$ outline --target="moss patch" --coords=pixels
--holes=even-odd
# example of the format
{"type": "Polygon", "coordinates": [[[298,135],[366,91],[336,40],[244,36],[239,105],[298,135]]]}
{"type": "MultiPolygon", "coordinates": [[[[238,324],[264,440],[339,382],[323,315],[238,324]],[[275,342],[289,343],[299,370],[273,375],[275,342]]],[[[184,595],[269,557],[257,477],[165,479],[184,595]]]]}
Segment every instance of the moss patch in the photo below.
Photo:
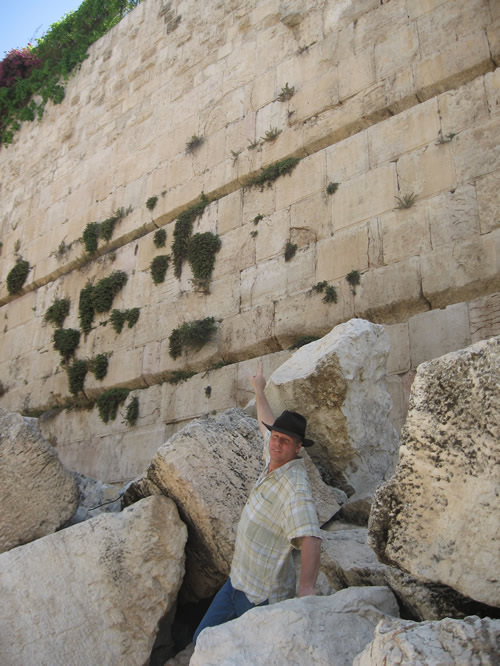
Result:
{"type": "Polygon", "coordinates": [[[124,403],[130,391],[129,389],[121,388],[113,388],[103,393],[98,397],[96,402],[100,418],[104,423],[108,423],[111,420],[115,420],[119,406],[124,403]]]}
{"type": "Polygon", "coordinates": [[[211,339],[217,328],[216,321],[212,316],[204,319],[184,323],[179,327],[173,330],[169,338],[169,354],[174,359],[178,358],[186,348],[191,349],[200,349],[211,339]]]}

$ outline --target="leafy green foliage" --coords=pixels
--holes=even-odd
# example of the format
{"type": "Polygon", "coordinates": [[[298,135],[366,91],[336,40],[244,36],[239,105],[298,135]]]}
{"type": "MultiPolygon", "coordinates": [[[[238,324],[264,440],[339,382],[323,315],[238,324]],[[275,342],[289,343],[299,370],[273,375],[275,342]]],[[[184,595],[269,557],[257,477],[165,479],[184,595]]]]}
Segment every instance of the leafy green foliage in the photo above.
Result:
{"type": "Polygon", "coordinates": [[[79,344],[80,338],[80,331],[76,329],[68,329],[58,328],[54,331],[53,338],[53,343],[54,347],[60,354],[63,360],[67,361],[74,353],[79,344]]]}
{"type": "Polygon", "coordinates": [[[69,313],[70,309],[70,299],[65,298],[63,299],[56,299],[54,302],[47,310],[44,317],[45,321],[49,322],[60,328],[63,326],[64,320],[69,313]]]}
{"type": "Polygon", "coordinates": [[[88,362],[88,368],[94,375],[97,380],[102,380],[106,376],[108,368],[109,361],[108,354],[104,353],[99,354],[88,362]]]}
{"type": "Polygon", "coordinates": [[[297,244],[291,243],[292,242],[287,242],[285,249],[284,255],[285,261],[286,262],[290,261],[295,255],[298,248],[297,244]]]}
{"type": "Polygon", "coordinates": [[[93,222],[87,224],[82,235],[82,240],[86,251],[90,254],[96,253],[98,246],[98,222],[93,222]]]}
{"type": "Polygon", "coordinates": [[[185,381],[197,373],[193,371],[177,370],[179,371],[172,371],[169,376],[166,380],[167,383],[175,385],[185,381]]]}
{"type": "Polygon", "coordinates": [[[125,322],[128,322],[128,328],[132,328],[138,320],[140,313],[140,308],[133,308],[121,311],[115,308],[111,313],[110,321],[113,328],[117,334],[120,334],[124,326],[125,322]]]}
{"type": "Polygon", "coordinates": [[[104,423],[108,423],[110,420],[114,420],[116,417],[119,405],[124,403],[130,391],[129,389],[123,388],[114,388],[106,391],[97,398],[97,406],[100,418],[104,423]]]}
{"type": "Polygon", "coordinates": [[[147,209],[151,211],[155,208],[156,205],[158,200],[158,196],[152,196],[147,199],[146,204],[147,209]]]}
{"type": "Polygon", "coordinates": [[[80,326],[85,335],[89,333],[92,327],[92,323],[94,318],[94,309],[92,299],[93,286],[89,281],[84,288],[80,291],[79,304],[79,314],[80,326]]]}
{"type": "Polygon", "coordinates": [[[27,278],[30,268],[29,262],[19,257],[15,265],[8,274],[6,280],[8,291],[10,295],[20,292],[27,278]]]}
{"type": "Polygon", "coordinates": [[[215,262],[215,255],[220,250],[221,244],[219,236],[210,232],[206,232],[196,234],[190,239],[187,257],[192,270],[195,284],[202,289],[207,290],[210,282],[215,262]]]}
{"type": "Polygon", "coordinates": [[[203,136],[193,135],[192,135],[188,141],[186,143],[186,152],[187,154],[191,153],[196,150],[199,146],[201,146],[204,141],[205,140],[203,136]]]}
{"type": "Polygon", "coordinates": [[[319,293],[322,293],[328,285],[327,281],[322,281],[313,286],[313,290],[319,293]]]}
{"type": "Polygon", "coordinates": [[[169,255],[160,255],[153,258],[150,268],[150,272],[154,283],[156,285],[164,282],[170,258],[169,255]]]}
{"type": "Polygon", "coordinates": [[[70,394],[76,395],[83,390],[85,379],[88,369],[86,361],[76,359],[67,367],[67,372],[70,394]]]}
{"type": "Polygon", "coordinates": [[[259,174],[250,178],[245,182],[245,186],[250,187],[257,186],[262,189],[266,185],[270,186],[276,179],[283,175],[288,174],[296,167],[300,160],[299,158],[290,157],[273,163],[264,168],[259,174]]]}
{"type": "Polygon", "coordinates": [[[169,338],[169,354],[174,359],[178,358],[186,348],[199,349],[210,340],[217,328],[216,321],[212,316],[204,319],[184,323],[179,327],[173,330],[169,338]]]}
{"type": "Polygon", "coordinates": [[[288,85],[288,81],[283,88],[282,88],[280,93],[277,98],[279,102],[284,102],[289,100],[295,93],[295,88],[294,86],[290,87],[288,85]]]}
{"type": "Polygon", "coordinates": [[[91,298],[94,312],[99,313],[110,311],[114,298],[127,282],[128,278],[125,272],[121,271],[114,271],[111,275],[101,279],[93,288],[91,294],[91,298]]]}
{"type": "Polygon", "coordinates": [[[323,298],[323,302],[328,303],[337,303],[338,299],[336,288],[334,286],[328,285],[325,289],[325,293],[323,298]]]}
{"type": "Polygon", "coordinates": [[[181,278],[183,261],[187,258],[189,241],[191,237],[194,222],[198,217],[202,215],[209,202],[205,194],[202,191],[199,201],[181,213],[177,219],[173,233],[174,239],[172,247],[175,277],[181,278]]]}
{"type": "Polygon", "coordinates": [[[127,406],[126,411],[125,420],[128,425],[132,426],[136,424],[139,414],[139,400],[137,396],[134,396],[131,400],[127,406]]]}
{"type": "Polygon", "coordinates": [[[82,241],[86,250],[90,254],[96,253],[98,246],[98,240],[102,239],[109,243],[113,235],[116,224],[131,211],[130,207],[128,210],[120,208],[109,218],[101,222],[96,222],[88,223],[82,235],[82,241]]]}
{"type": "Polygon", "coordinates": [[[156,231],[154,235],[153,242],[156,248],[160,248],[165,246],[167,234],[166,230],[162,228],[161,228],[156,231]]]}
{"type": "Polygon", "coordinates": [[[399,196],[395,197],[398,203],[396,207],[398,209],[406,209],[410,208],[414,205],[415,201],[415,195],[412,191],[412,193],[406,194],[399,196]]]}
{"type": "Polygon", "coordinates": [[[326,189],[328,195],[330,195],[334,194],[337,190],[339,186],[339,183],[335,182],[329,182],[326,189]]]}
{"type": "Polygon", "coordinates": [[[0,86],[0,143],[5,145],[12,142],[14,134],[20,127],[20,122],[42,117],[46,103],[50,99],[56,105],[64,99],[64,87],[60,84],[68,79],[71,72],[85,60],[89,46],[106,33],[140,2],[137,0],[84,0],[77,10],[66,14],[60,21],[53,24],[44,36],[37,40],[37,46],[11,52],[1,61],[0,86]],[[39,94],[39,103],[32,98],[39,94]]]}
{"type": "Polygon", "coordinates": [[[346,279],[349,284],[350,284],[353,294],[357,293],[356,292],[354,288],[360,284],[360,275],[359,271],[355,270],[352,270],[347,274],[346,279]]]}

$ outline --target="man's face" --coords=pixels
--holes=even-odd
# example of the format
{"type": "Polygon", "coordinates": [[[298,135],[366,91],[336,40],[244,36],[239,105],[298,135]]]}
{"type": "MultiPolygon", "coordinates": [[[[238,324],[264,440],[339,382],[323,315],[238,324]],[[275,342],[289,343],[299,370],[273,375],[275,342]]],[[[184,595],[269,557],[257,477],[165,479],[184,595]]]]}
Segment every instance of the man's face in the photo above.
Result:
{"type": "Polygon", "coordinates": [[[300,441],[293,437],[273,430],[270,437],[269,444],[269,450],[272,468],[275,469],[287,463],[296,458],[299,451],[302,445],[300,441]]]}

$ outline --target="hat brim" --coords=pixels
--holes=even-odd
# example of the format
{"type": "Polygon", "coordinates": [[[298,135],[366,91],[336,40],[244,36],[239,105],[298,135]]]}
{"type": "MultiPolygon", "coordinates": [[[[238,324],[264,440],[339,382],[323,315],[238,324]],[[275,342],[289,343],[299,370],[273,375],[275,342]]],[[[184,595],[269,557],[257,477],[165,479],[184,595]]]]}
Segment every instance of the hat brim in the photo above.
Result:
{"type": "Polygon", "coordinates": [[[314,441],[310,439],[305,438],[301,438],[299,434],[284,429],[279,427],[272,426],[262,422],[265,427],[270,431],[275,430],[291,437],[301,440],[302,445],[305,447],[309,447],[313,445],[314,441]]]}

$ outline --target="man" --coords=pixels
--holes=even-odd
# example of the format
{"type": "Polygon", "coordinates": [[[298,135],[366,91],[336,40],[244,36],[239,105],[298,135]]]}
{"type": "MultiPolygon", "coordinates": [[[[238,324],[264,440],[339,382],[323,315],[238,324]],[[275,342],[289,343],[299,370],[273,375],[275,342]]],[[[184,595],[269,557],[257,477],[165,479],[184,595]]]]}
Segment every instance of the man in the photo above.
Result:
{"type": "Polygon", "coordinates": [[[218,592],[194,635],[194,644],[204,628],[218,625],[240,616],[251,608],[276,602],[294,596],[296,583],[292,552],[294,548],[301,550],[301,571],[298,596],[314,595],[319,566],[321,539],[316,511],[312,500],[311,489],[303,460],[298,455],[302,446],[310,446],[314,443],[305,437],[306,419],[296,412],[285,411],[275,420],[264,392],[266,382],[259,362],[257,374],[248,378],[255,393],[258,422],[265,441],[264,454],[266,466],[256,483],[243,510],[237,532],[235,550],[229,579],[218,592]]]}

